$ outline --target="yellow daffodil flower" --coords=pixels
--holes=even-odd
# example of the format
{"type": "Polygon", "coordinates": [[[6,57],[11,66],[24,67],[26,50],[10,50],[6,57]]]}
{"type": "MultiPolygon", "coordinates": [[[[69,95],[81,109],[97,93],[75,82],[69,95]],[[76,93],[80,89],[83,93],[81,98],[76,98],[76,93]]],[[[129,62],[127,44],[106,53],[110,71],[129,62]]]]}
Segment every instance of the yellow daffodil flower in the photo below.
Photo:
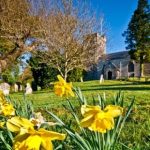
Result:
{"type": "Polygon", "coordinates": [[[6,103],[6,101],[5,97],[3,93],[4,92],[0,90],[0,105],[3,105],[1,104],[6,103]]]}
{"type": "Polygon", "coordinates": [[[15,132],[20,133],[18,132],[22,133],[26,132],[26,130],[30,128],[33,129],[34,128],[34,124],[31,123],[28,119],[19,117],[18,116],[16,116],[14,117],[10,118],[12,119],[8,119],[6,125],[9,131],[10,129],[11,132],[15,132]]]}
{"type": "Polygon", "coordinates": [[[84,118],[85,119],[82,119],[80,124],[81,124],[82,127],[87,127],[91,130],[93,131],[97,131],[103,133],[104,133],[108,130],[109,130],[113,129],[114,125],[114,117],[116,117],[122,114],[123,112],[123,108],[122,108],[118,106],[111,105],[105,106],[107,107],[103,110],[101,110],[100,106],[95,106],[83,105],[81,108],[81,112],[84,118]]]}
{"type": "Polygon", "coordinates": [[[54,90],[55,94],[61,97],[64,96],[70,96],[68,95],[74,96],[74,94],[72,90],[72,83],[67,83],[59,74],[57,77],[59,81],[54,84],[54,90]]]}
{"type": "Polygon", "coordinates": [[[3,128],[5,123],[6,122],[0,122],[0,128],[3,128]]]}
{"type": "Polygon", "coordinates": [[[37,131],[33,129],[29,128],[27,133],[19,135],[15,137],[13,146],[14,150],[41,150],[39,149],[46,150],[53,150],[52,142],[50,141],[55,140],[64,140],[65,138],[65,134],[61,134],[56,132],[50,131],[44,130],[46,129],[41,128],[37,131]]]}
{"type": "Polygon", "coordinates": [[[123,112],[123,108],[119,106],[111,105],[109,105],[105,107],[104,111],[108,113],[107,114],[111,115],[112,117],[116,117],[122,114],[123,112]]]}
{"type": "Polygon", "coordinates": [[[1,112],[0,113],[4,115],[5,116],[11,116],[15,115],[15,110],[12,104],[6,103],[5,103],[1,105],[1,112]]]}
{"type": "Polygon", "coordinates": [[[13,149],[16,150],[41,150],[39,149],[48,150],[53,150],[52,142],[50,141],[55,140],[64,140],[65,138],[65,134],[61,134],[56,132],[50,131],[44,130],[46,129],[40,128],[37,132],[34,128],[34,124],[33,124],[27,119],[23,118],[16,116],[18,117],[13,117],[10,119],[8,119],[6,125],[9,131],[18,133],[16,137],[14,139],[13,149]]]}
{"type": "Polygon", "coordinates": [[[15,110],[12,104],[10,104],[7,102],[3,93],[4,92],[0,90],[0,114],[4,115],[5,116],[11,116],[15,115],[15,110]]]}

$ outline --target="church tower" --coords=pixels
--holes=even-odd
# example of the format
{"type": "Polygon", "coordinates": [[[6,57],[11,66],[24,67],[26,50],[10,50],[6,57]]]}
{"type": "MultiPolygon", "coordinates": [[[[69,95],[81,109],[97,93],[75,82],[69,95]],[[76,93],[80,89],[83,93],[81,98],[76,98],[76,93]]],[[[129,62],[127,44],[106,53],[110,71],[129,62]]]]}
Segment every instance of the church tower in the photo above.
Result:
{"type": "Polygon", "coordinates": [[[95,56],[98,61],[99,59],[99,58],[105,54],[106,54],[106,36],[104,35],[99,35],[97,32],[96,34],[96,44],[97,46],[96,47],[95,56]]]}
{"type": "Polygon", "coordinates": [[[97,66],[99,62],[100,58],[102,58],[106,53],[106,39],[105,35],[99,35],[99,33],[95,33],[91,34],[87,36],[85,41],[89,44],[91,49],[91,53],[93,53],[94,59],[94,60],[93,64],[90,65],[87,72],[85,79],[88,80],[99,79],[99,73],[97,69],[98,69],[97,66]]]}

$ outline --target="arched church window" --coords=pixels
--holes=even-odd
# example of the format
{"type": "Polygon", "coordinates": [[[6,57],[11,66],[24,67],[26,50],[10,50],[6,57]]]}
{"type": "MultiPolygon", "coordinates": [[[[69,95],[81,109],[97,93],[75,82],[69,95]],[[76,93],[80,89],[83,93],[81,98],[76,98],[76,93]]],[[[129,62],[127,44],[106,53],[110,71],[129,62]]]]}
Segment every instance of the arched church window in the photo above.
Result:
{"type": "Polygon", "coordinates": [[[128,67],[128,72],[134,72],[134,63],[133,62],[129,62],[128,67]]]}

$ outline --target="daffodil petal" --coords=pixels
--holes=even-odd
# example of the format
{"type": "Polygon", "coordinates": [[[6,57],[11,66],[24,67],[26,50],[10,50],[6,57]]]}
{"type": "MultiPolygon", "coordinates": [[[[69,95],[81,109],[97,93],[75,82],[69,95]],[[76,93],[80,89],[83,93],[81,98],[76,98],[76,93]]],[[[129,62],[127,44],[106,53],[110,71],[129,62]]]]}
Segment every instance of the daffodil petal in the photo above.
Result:
{"type": "Polygon", "coordinates": [[[20,127],[16,125],[8,120],[6,124],[7,128],[12,132],[19,132],[20,131],[20,127]]]}
{"type": "Polygon", "coordinates": [[[6,124],[8,129],[13,132],[19,132],[21,127],[28,129],[28,128],[32,128],[35,126],[28,120],[29,119],[23,118],[16,116],[17,117],[12,117],[10,120],[9,118],[6,124]]]}
{"type": "Polygon", "coordinates": [[[30,135],[29,133],[24,133],[26,134],[20,134],[22,135],[18,134],[14,139],[14,146],[17,142],[18,145],[18,142],[21,143],[27,139],[30,135]]]}
{"type": "Polygon", "coordinates": [[[15,115],[15,110],[12,104],[6,103],[4,103],[4,105],[3,103],[1,107],[2,113],[4,116],[11,116],[15,115]]]}
{"type": "Polygon", "coordinates": [[[94,120],[94,116],[92,115],[90,115],[88,116],[83,119],[82,119],[80,123],[81,127],[89,127],[94,120]]]}
{"type": "Polygon", "coordinates": [[[21,136],[16,139],[15,138],[16,142],[14,143],[14,147],[16,147],[16,150],[39,150],[40,148],[40,147],[42,140],[40,136],[36,135],[27,136],[26,134],[25,134],[21,136]]]}
{"type": "Polygon", "coordinates": [[[14,142],[13,146],[13,150],[25,150],[24,145],[25,141],[21,142],[14,142]]]}
{"type": "Polygon", "coordinates": [[[38,131],[38,132],[41,136],[45,138],[49,138],[51,140],[64,140],[66,136],[65,134],[61,134],[56,132],[50,131],[48,131],[42,128],[41,127],[38,131]]]}
{"type": "Polygon", "coordinates": [[[0,128],[3,128],[5,123],[6,122],[0,122],[0,128]]]}
{"type": "Polygon", "coordinates": [[[72,83],[70,82],[71,83],[66,83],[66,87],[65,85],[66,90],[66,94],[67,96],[70,95],[73,97],[75,96],[73,91],[72,90],[72,83]]]}
{"type": "Polygon", "coordinates": [[[41,147],[45,149],[46,150],[53,150],[53,146],[51,141],[46,138],[47,139],[43,138],[42,139],[41,147]]]}
{"type": "Polygon", "coordinates": [[[106,106],[104,110],[106,113],[112,117],[116,117],[120,115],[122,115],[123,111],[123,108],[119,106],[111,105],[107,105],[109,106],[106,106]]]}
{"type": "Polygon", "coordinates": [[[100,106],[94,106],[86,105],[82,105],[81,108],[81,114],[85,117],[89,115],[90,114],[97,114],[95,113],[101,112],[101,110],[100,106]]]}
{"type": "Polygon", "coordinates": [[[28,148],[30,150],[34,149],[35,150],[39,150],[40,148],[40,147],[42,140],[40,136],[36,135],[32,135],[30,136],[26,139],[26,143],[25,144],[28,148]]]}
{"type": "Polygon", "coordinates": [[[66,84],[66,81],[63,79],[61,75],[57,75],[58,80],[62,83],[66,84]]]}
{"type": "Polygon", "coordinates": [[[55,94],[62,97],[63,96],[67,96],[68,98],[69,95],[74,96],[74,92],[72,90],[72,83],[67,83],[59,74],[57,77],[59,81],[55,83],[54,84],[54,90],[55,94]]]}
{"type": "Polygon", "coordinates": [[[0,104],[2,104],[6,102],[6,100],[4,94],[2,90],[0,90],[0,104]]]}

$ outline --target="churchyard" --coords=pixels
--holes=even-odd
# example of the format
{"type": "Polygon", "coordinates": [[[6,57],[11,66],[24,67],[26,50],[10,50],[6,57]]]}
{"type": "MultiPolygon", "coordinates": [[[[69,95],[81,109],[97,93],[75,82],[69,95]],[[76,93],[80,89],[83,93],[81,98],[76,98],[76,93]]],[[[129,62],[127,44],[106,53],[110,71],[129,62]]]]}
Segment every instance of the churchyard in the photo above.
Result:
{"type": "Polygon", "coordinates": [[[149,44],[150,30],[149,26],[150,20],[150,6],[148,0],[137,0],[137,5],[134,12],[130,7],[131,1],[120,2],[114,3],[102,1],[107,6],[110,13],[101,13],[101,3],[97,0],[84,1],[78,0],[0,0],[0,150],[150,150],[150,50],[150,42],[149,44]],[[122,28],[128,19],[123,17],[125,14],[132,17],[126,29],[122,28]],[[126,45],[120,44],[123,35],[126,45]],[[112,14],[120,15],[111,19],[112,14]],[[124,13],[121,13],[122,10],[121,5],[125,8],[124,13]],[[118,21],[125,20],[122,25],[118,21]],[[115,23],[109,25],[112,19],[115,23]],[[119,32],[113,33],[118,28],[119,32]],[[105,22],[105,15],[108,17],[105,22]],[[121,47],[116,48],[112,45],[121,47]]]}
{"type": "MultiPolygon", "coordinates": [[[[121,93],[124,97],[124,101],[126,107],[128,105],[135,96],[135,100],[134,104],[133,109],[125,125],[121,134],[121,139],[122,143],[123,143],[130,148],[133,149],[137,150],[142,148],[143,149],[148,150],[149,145],[150,141],[150,126],[149,128],[150,120],[149,116],[150,112],[150,99],[149,101],[150,93],[150,84],[149,82],[141,81],[124,81],[110,80],[106,80],[102,83],[100,84],[98,80],[93,80],[95,81],[78,82],[74,82],[73,85],[75,87],[79,87],[88,101],[88,103],[92,104],[94,96],[96,100],[98,100],[97,96],[100,95],[103,97],[106,97],[106,103],[111,103],[116,96],[121,90],[121,93]]],[[[26,99],[33,102],[33,103],[35,110],[41,111],[47,118],[51,119],[51,117],[44,111],[47,109],[51,111],[55,114],[59,116],[60,118],[64,119],[66,114],[67,114],[67,118],[69,121],[70,115],[66,109],[64,109],[63,105],[67,105],[67,101],[65,97],[60,97],[55,95],[54,93],[54,89],[52,87],[45,90],[38,91],[31,93],[33,94],[26,95],[26,99]]],[[[23,95],[22,91],[17,93],[11,93],[10,95],[11,99],[18,101],[20,100],[23,101],[23,95]]],[[[80,111],[80,108],[78,108],[77,97],[69,97],[69,99],[77,110],[78,111],[80,111]]]]}

